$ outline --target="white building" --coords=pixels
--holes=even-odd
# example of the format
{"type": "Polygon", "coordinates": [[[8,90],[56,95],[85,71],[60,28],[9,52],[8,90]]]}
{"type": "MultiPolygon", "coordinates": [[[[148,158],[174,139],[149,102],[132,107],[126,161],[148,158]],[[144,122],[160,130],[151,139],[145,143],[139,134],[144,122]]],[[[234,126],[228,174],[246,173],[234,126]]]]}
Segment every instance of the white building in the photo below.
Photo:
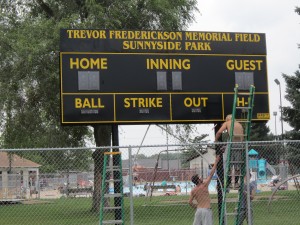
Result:
{"type": "Polygon", "coordinates": [[[216,156],[215,154],[215,150],[210,148],[207,148],[207,151],[200,155],[200,153],[193,158],[189,160],[190,164],[190,169],[195,169],[198,174],[205,178],[207,177],[209,170],[209,165],[210,165],[214,164],[216,156]]]}
{"type": "Polygon", "coordinates": [[[41,165],[19,156],[15,154],[9,154],[6,152],[0,152],[0,197],[3,201],[3,199],[16,199],[25,197],[26,191],[30,189],[38,190],[39,184],[38,186],[39,180],[39,168],[41,165]]]}

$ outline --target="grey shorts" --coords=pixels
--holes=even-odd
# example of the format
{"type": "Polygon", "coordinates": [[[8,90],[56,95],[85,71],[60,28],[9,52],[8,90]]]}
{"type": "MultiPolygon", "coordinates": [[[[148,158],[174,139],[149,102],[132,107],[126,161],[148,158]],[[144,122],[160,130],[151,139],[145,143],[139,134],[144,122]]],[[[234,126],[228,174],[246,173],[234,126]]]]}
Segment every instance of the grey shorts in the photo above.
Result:
{"type": "Polygon", "coordinates": [[[194,220],[193,225],[213,225],[213,216],[212,209],[204,208],[197,208],[195,215],[195,216],[194,220]]]}

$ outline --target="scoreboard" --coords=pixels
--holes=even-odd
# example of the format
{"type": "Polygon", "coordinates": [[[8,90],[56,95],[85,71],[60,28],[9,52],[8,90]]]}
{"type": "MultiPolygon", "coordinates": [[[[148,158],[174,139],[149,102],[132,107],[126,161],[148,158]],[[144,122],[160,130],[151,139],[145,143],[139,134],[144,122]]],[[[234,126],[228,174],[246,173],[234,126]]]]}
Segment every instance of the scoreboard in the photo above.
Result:
{"type": "MultiPolygon", "coordinates": [[[[227,114],[231,114],[235,83],[246,92],[251,84],[256,87],[253,115],[253,121],[265,121],[270,118],[269,109],[269,98],[267,80],[267,69],[265,35],[260,33],[246,33],[179,31],[174,32],[160,31],[100,30],[91,29],[87,30],[67,29],[61,29],[60,52],[61,108],[61,124],[96,124],[107,123],[111,124],[156,123],[210,123],[223,121],[227,114]]],[[[248,96],[240,96],[237,102],[238,106],[246,106],[248,96]]]]}

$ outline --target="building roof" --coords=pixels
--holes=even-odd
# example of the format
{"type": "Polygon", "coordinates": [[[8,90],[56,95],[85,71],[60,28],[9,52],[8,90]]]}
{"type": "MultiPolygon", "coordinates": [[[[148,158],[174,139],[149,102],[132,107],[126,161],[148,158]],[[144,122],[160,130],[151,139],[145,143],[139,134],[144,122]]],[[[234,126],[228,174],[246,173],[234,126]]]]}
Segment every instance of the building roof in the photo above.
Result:
{"type": "MultiPolygon", "coordinates": [[[[15,154],[12,154],[11,157],[11,168],[33,168],[40,167],[41,165],[36,163],[32,161],[21,157],[15,154]]],[[[8,168],[9,166],[9,157],[7,152],[0,152],[0,167],[3,168],[8,168]]]]}

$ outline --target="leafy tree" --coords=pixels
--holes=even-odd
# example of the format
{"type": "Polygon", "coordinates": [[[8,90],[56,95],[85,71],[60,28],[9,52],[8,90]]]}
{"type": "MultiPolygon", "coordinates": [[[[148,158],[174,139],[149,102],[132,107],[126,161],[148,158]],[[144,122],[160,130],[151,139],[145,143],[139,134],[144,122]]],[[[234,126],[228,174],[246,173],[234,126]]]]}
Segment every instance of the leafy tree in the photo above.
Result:
{"type": "MultiPolygon", "coordinates": [[[[283,112],[283,117],[284,121],[288,123],[293,129],[285,133],[285,139],[296,140],[300,140],[300,72],[298,69],[294,75],[290,75],[284,74],[282,75],[285,80],[286,84],[286,93],[285,98],[290,102],[291,106],[287,106],[282,108],[283,112]]],[[[298,167],[300,160],[300,151],[298,146],[293,145],[293,143],[286,146],[287,158],[293,166],[298,167]]],[[[296,6],[295,12],[300,15],[300,8],[296,6]]],[[[298,46],[300,49],[300,44],[298,46]]]]}
{"type": "Polygon", "coordinates": [[[283,78],[284,78],[287,85],[285,98],[290,102],[291,106],[287,106],[282,108],[283,112],[283,118],[293,129],[285,134],[285,139],[299,140],[300,136],[300,105],[300,74],[300,70],[296,71],[294,76],[290,76],[285,74],[283,74],[283,78]]]}
{"type": "Polygon", "coordinates": [[[250,140],[253,141],[264,141],[271,140],[271,137],[269,135],[270,130],[268,126],[267,127],[266,122],[262,122],[260,123],[256,122],[252,123],[254,122],[251,123],[250,140]]]}
{"type": "Polygon", "coordinates": [[[296,7],[295,10],[296,13],[300,15],[300,8],[298,7],[296,7]]]}
{"type": "MultiPolygon", "coordinates": [[[[64,127],[60,126],[60,105],[59,101],[58,56],[57,52],[59,36],[58,33],[59,29],[54,20],[50,20],[46,18],[34,18],[30,12],[30,6],[33,2],[29,1],[22,3],[19,1],[1,1],[0,28],[0,53],[0,104],[1,106],[0,111],[2,115],[0,123],[2,131],[1,139],[2,143],[1,148],[22,148],[61,147],[84,146],[86,140],[82,137],[87,137],[91,134],[87,127],[64,127]]],[[[66,155],[66,151],[44,152],[16,152],[20,155],[41,164],[41,172],[52,172],[66,167],[65,159],[73,159],[72,169],[82,169],[86,168],[87,160],[85,161],[85,165],[78,163],[83,159],[88,159],[87,156],[91,156],[91,152],[86,150],[66,155]]]]}
{"type": "MultiPolygon", "coordinates": [[[[285,98],[290,102],[291,106],[283,107],[282,106],[283,116],[283,120],[289,124],[293,129],[285,134],[286,138],[286,139],[299,140],[300,136],[300,82],[300,70],[296,70],[295,75],[290,75],[284,74],[282,75],[285,80],[286,84],[286,93],[285,98]]],[[[295,11],[295,12],[300,15],[300,8],[296,6],[295,11]]],[[[298,44],[299,49],[300,48],[300,44],[298,44]]],[[[299,67],[300,69],[300,64],[299,67]]]]}
{"type": "MultiPolygon", "coordinates": [[[[283,76],[285,80],[287,85],[286,92],[287,93],[285,97],[290,102],[291,106],[283,107],[283,111],[284,121],[288,122],[289,125],[293,128],[292,130],[285,133],[285,139],[295,140],[299,140],[300,138],[300,94],[299,90],[300,86],[300,70],[296,71],[294,76],[289,76],[285,74],[283,74],[283,76]]],[[[286,156],[289,161],[294,167],[298,167],[300,162],[300,151],[298,146],[294,146],[292,143],[287,146],[286,145],[287,156],[286,156]]]]}
{"type": "MultiPolygon", "coordinates": [[[[35,147],[75,147],[86,145],[85,140],[90,134],[90,129],[85,126],[60,126],[59,75],[59,28],[141,29],[176,30],[184,30],[193,19],[193,14],[196,9],[196,0],[87,0],[8,0],[0,2],[0,96],[1,128],[2,134],[1,139],[2,147],[7,148],[11,147],[15,148],[28,146],[35,147]]],[[[94,160],[95,191],[93,197],[93,211],[99,211],[101,176],[104,149],[98,149],[93,152],[92,156],[94,160]]],[[[96,146],[110,146],[111,142],[112,125],[94,125],[93,130],[96,146]]],[[[45,159],[45,157],[36,155],[37,158],[45,159]]],[[[48,158],[53,159],[50,155],[48,158]]]]}

